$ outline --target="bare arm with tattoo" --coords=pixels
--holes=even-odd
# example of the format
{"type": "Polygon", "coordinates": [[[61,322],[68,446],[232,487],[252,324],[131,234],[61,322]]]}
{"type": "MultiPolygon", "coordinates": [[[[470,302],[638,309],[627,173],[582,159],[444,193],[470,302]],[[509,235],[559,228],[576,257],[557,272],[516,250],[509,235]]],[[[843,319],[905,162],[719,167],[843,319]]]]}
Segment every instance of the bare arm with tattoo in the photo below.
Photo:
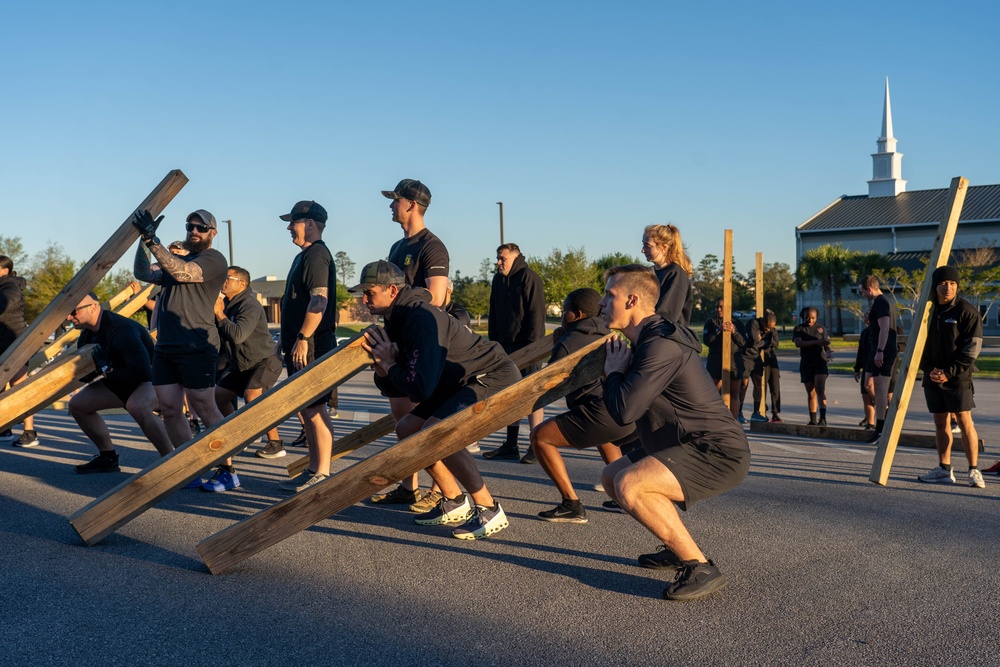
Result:
{"type": "Polygon", "coordinates": [[[159,244],[154,244],[150,249],[153,255],[157,259],[162,271],[164,271],[179,283],[200,283],[204,282],[202,267],[193,261],[188,261],[172,253],[166,248],[159,244]]]}
{"type": "Polygon", "coordinates": [[[139,280],[146,282],[157,284],[162,284],[162,274],[160,270],[151,268],[149,255],[149,251],[143,243],[139,243],[135,256],[133,272],[135,277],[139,280]]]}

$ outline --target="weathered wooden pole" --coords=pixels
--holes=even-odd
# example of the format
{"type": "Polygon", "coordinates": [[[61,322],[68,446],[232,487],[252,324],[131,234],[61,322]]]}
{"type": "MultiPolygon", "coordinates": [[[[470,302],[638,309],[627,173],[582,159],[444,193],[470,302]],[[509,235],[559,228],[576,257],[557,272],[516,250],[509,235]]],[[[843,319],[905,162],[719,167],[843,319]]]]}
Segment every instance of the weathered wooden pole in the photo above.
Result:
{"type": "MultiPolygon", "coordinates": [[[[764,312],[765,308],[764,301],[763,252],[756,252],[756,278],[755,282],[756,304],[756,316],[758,319],[764,317],[764,312]]],[[[765,363],[766,357],[766,351],[762,349],[760,353],[760,358],[762,362],[761,391],[761,396],[760,403],[757,407],[757,412],[762,415],[767,415],[767,396],[770,373],[770,367],[765,363]]]]}
{"type": "Polygon", "coordinates": [[[65,355],[25,381],[0,394],[0,431],[8,428],[48,405],[57,398],[66,394],[84,385],[79,380],[96,369],[93,355],[94,345],[88,345],[73,353],[65,355]]]}
{"type": "MultiPolygon", "coordinates": [[[[722,319],[723,323],[732,321],[732,250],[733,230],[724,230],[724,264],[723,287],[723,310],[722,319]]],[[[732,336],[730,332],[722,331],[722,348],[721,391],[724,404],[731,409],[730,393],[731,389],[731,380],[730,375],[732,364],[732,336]]]]}

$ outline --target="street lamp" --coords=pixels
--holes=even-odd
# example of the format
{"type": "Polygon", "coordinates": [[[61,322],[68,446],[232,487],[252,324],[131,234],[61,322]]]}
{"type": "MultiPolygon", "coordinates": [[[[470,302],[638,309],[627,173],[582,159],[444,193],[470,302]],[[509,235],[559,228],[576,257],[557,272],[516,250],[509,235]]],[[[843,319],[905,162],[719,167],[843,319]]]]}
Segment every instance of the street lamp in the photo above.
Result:
{"type": "Polygon", "coordinates": [[[230,266],[235,265],[233,258],[233,245],[232,220],[221,220],[220,222],[227,224],[228,228],[229,252],[229,262],[230,266]]]}
{"type": "Polygon", "coordinates": [[[503,214],[503,203],[504,202],[500,201],[495,203],[497,203],[499,207],[500,236],[500,245],[504,245],[504,237],[503,214]]]}

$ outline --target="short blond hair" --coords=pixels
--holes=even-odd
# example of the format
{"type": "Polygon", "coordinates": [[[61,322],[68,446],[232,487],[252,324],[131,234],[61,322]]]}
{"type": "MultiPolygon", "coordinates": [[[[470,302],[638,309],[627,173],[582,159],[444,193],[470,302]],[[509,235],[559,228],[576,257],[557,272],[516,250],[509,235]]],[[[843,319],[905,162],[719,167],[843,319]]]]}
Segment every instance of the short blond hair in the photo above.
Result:
{"type": "Polygon", "coordinates": [[[604,277],[606,281],[616,277],[618,283],[627,293],[639,296],[642,302],[648,305],[654,311],[659,298],[659,284],[653,269],[647,266],[638,264],[629,264],[611,267],[605,271],[604,277]]]}

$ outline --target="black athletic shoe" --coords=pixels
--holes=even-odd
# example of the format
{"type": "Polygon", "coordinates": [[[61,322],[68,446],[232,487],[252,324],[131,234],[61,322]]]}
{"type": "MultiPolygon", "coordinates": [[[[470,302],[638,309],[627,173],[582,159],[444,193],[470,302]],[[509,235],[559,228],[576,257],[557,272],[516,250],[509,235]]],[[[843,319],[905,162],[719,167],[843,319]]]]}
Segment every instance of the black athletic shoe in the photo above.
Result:
{"type": "Polygon", "coordinates": [[[682,601],[692,601],[706,596],[723,589],[728,583],[726,578],[710,559],[707,563],[696,561],[685,561],[678,570],[676,579],[664,589],[664,597],[669,600],[682,601]]]}
{"type": "Polygon", "coordinates": [[[607,511],[616,513],[627,514],[627,513],[616,501],[612,500],[607,500],[602,503],[603,509],[607,511]]]}
{"type": "Polygon", "coordinates": [[[538,513],[539,518],[545,521],[554,522],[584,524],[588,522],[585,511],[582,505],[574,506],[565,500],[561,504],[551,510],[543,511],[538,513]]]}
{"type": "Polygon", "coordinates": [[[529,446],[527,453],[519,459],[522,464],[535,464],[537,461],[535,453],[533,449],[529,446]]]}
{"type": "Polygon", "coordinates": [[[868,444],[877,444],[882,436],[881,432],[874,431],[870,437],[865,441],[868,444]]]}
{"type": "Polygon", "coordinates": [[[673,551],[664,545],[662,545],[653,553],[640,555],[638,558],[638,564],[642,567],[649,569],[678,569],[684,564],[673,551]]]}
{"type": "Polygon", "coordinates": [[[304,429],[305,428],[301,429],[299,435],[289,444],[295,446],[306,446],[306,434],[304,429]]]}
{"type": "Polygon", "coordinates": [[[16,447],[29,448],[39,446],[39,440],[36,431],[32,430],[25,430],[17,439],[13,440],[12,445],[16,447]]]}
{"type": "Polygon", "coordinates": [[[826,427],[827,426],[827,422],[825,418],[820,418],[818,421],[817,425],[822,427],[826,427]]]}
{"type": "Polygon", "coordinates": [[[519,460],[519,454],[517,446],[503,445],[496,449],[482,453],[483,458],[490,460],[519,460]]]}
{"type": "Polygon", "coordinates": [[[85,464],[78,465],[74,467],[75,471],[80,474],[99,473],[105,473],[120,472],[119,461],[117,455],[113,458],[107,458],[101,455],[97,455],[92,460],[85,464]]]}

